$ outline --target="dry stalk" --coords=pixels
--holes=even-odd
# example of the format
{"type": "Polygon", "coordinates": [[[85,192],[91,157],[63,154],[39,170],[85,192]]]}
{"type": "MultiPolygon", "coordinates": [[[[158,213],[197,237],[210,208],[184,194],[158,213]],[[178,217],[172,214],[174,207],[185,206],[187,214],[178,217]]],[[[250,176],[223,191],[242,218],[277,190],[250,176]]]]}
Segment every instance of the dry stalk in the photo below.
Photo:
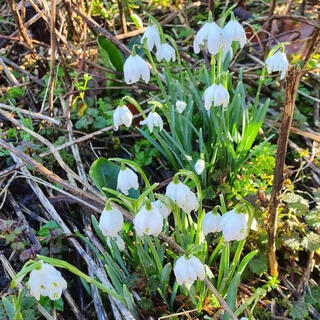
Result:
{"type": "Polygon", "coordinates": [[[272,189],[272,194],[268,210],[268,222],[267,226],[268,236],[268,257],[270,274],[277,276],[278,274],[278,266],[276,258],[276,251],[275,238],[277,230],[278,208],[280,201],[280,196],[283,185],[284,176],[283,174],[287,149],[289,134],[292,122],[294,108],[297,91],[301,73],[299,66],[291,66],[287,74],[285,89],[285,102],[281,126],[280,126],[277,144],[277,148],[275,160],[275,164],[274,177],[272,189]]]}

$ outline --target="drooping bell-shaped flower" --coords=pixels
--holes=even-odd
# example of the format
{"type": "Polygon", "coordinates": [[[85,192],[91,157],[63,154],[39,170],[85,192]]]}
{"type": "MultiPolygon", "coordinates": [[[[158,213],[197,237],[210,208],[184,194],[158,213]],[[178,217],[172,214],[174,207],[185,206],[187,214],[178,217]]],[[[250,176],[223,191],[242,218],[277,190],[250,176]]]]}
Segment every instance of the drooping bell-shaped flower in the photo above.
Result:
{"type": "Polygon", "coordinates": [[[143,35],[141,39],[141,44],[145,44],[144,43],[146,40],[146,44],[149,51],[152,51],[154,47],[154,45],[157,49],[160,45],[160,37],[159,32],[157,27],[152,25],[149,25],[143,35]]]}
{"type": "Polygon", "coordinates": [[[184,101],[179,100],[177,101],[176,102],[176,109],[178,113],[182,114],[184,110],[185,110],[187,105],[184,101]]]}
{"type": "Polygon", "coordinates": [[[218,52],[222,39],[222,29],[214,22],[206,22],[200,29],[196,35],[193,44],[194,51],[197,55],[200,51],[200,46],[204,46],[207,47],[208,51],[211,55],[216,55],[218,52]]]}
{"type": "Polygon", "coordinates": [[[158,208],[163,218],[167,218],[170,214],[172,212],[171,207],[162,201],[158,200],[155,201],[151,203],[154,207],[158,208]]]}
{"type": "Polygon", "coordinates": [[[220,226],[221,217],[218,213],[214,213],[210,211],[211,212],[207,212],[204,217],[202,223],[202,229],[204,236],[205,236],[210,233],[214,233],[219,232],[222,230],[220,226]]]}
{"type": "Polygon", "coordinates": [[[140,125],[147,125],[151,133],[153,132],[153,128],[156,127],[158,127],[160,131],[163,129],[163,121],[159,114],[157,112],[151,111],[148,115],[146,119],[142,121],[140,121],[140,125]]]}
{"type": "Polygon", "coordinates": [[[265,63],[266,63],[267,70],[269,74],[277,71],[281,72],[280,79],[280,80],[284,79],[285,76],[288,69],[289,63],[285,54],[285,53],[280,50],[277,51],[277,52],[270,57],[266,59],[265,63]]]}
{"type": "Polygon", "coordinates": [[[245,31],[241,24],[236,20],[230,20],[224,27],[222,30],[222,44],[224,48],[230,48],[233,41],[235,41],[239,42],[241,48],[243,48],[247,40],[245,31]]]}
{"type": "Polygon", "coordinates": [[[204,95],[204,105],[207,110],[210,110],[213,101],[215,107],[218,106],[222,105],[224,109],[226,109],[229,103],[229,101],[230,97],[228,92],[224,87],[222,84],[213,84],[205,90],[204,95]]]}
{"type": "Polygon", "coordinates": [[[116,208],[112,208],[108,202],[106,209],[105,207],[100,217],[99,224],[99,226],[104,236],[111,237],[115,237],[119,234],[117,233],[122,230],[124,224],[124,220],[122,212],[118,209],[116,208]]]}
{"type": "Polygon", "coordinates": [[[164,59],[168,62],[171,60],[174,62],[176,60],[176,56],[175,51],[173,47],[167,43],[163,43],[157,48],[156,57],[159,63],[160,62],[164,59]]]}
{"type": "Polygon", "coordinates": [[[138,177],[134,171],[132,169],[128,168],[122,166],[119,172],[117,180],[117,189],[119,189],[123,194],[128,195],[128,191],[132,188],[134,189],[138,189],[139,187],[138,181],[138,177]]]}
{"type": "Polygon", "coordinates": [[[224,240],[228,242],[229,241],[235,240],[240,241],[244,239],[245,239],[247,231],[247,222],[246,215],[242,213],[239,213],[234,210],[232,210],[222,215],[219,226],[222,230],[224,238],[224,240]]]}
{"type": "MultiPolygon", "coordinates": [[[[116,245],[121,252],[125,250],[125,244],[121,236],[119,235],[118,234],[116,238],[114,238],[116,245]]],[[[107,240],[107,244],[110,249],[112,249],[111,238],[112,237],[108,237],[107,240]]]]}
{"type": "Polygon", "coordinates": [[[193,210],[197,210],[199,206],[199,202],[195,194],[191,191],[189,187],[181,182],[173,180],[173,181],[169,183],[166,189],[166,196],[167,196],[180,208],[188,214],[193,210]]]}
{"type": "Polygon", "coordinates": [[[194,256],[190,256],[189,258],[184,255],[180,257],[179,257],[174,267],[174,272],[178,285],[183,285],[189,289],[197,278],[201,279],[199,280],[204,280],[205,276],[205,270],[204,266],[198,258],[194,256]]]}
{"type": "Polygon", "coordinates": [[[61,273],[52,266],[46,263],[42,263],[41,268],[32,270],[30,274],[28,283],[30,288],[30,293],[38,300],[40,299],[40,295],[44,296],[48,296],[52,300],[58,300],[61,296],[63,290],[67,288],[67,284],[65,280],[61,275],[61,273]]]}
{"type": "Polygon", "coordinates": [[[195,170],[198,175],[201,175],[205,168],[205,161],[202,159],[198,159],[195,164],[194,167],[195,170]]]}
{"type": "Polygon", "coordinates": [[[114,110],[113,115],[113,126],[115,131],[117,131],[119,127],[120,126],[124,124],[127,128],[131,126],[132,122],[133,116],[131,112],[127,106],[123,105],[122,106],[120,105],[114,110]]]}
{"type": "Polygon", "coordinates": [[[133,221],[136,232],[136,234],[140,237],[144,235],[142,234],[158,236],[162,230],[163,224],[163,218],[158,208],[149,202],[141,208],[134,218],[133,221]]]}
{"type": "Polygon", "coordinates": [[[128,84],[136,83],[140,80],[140,76],[147,84],[149,82],[150,76],[150,71],[148,66],[144,59],[137,55],[133,49],[132,53],[127,59],[124,64],[124,74],[125,82],[128,84]]]}

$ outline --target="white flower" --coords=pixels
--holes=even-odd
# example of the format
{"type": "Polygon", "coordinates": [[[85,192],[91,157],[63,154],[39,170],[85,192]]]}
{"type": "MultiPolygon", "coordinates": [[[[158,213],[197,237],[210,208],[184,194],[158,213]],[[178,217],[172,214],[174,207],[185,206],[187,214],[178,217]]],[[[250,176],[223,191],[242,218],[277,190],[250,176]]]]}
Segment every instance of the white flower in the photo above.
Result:
{"type": "MultiPolygon", "coordinates": [[[[121,252],[125,250],[125,244],[121,236],[119,235],[117,235],[116,239],[115,237],[115,242],[118,248],[121,252]]],[[[110,249],[112,249],[111,238],[112,237],[108,237],[107,240],[107,245],[108,245],[110,249]]]]}
{"type": "Polygon", "coordinates": [[[185,109],[187,105],[184,101],[179,100],[177,101],[176,102],[176,108],[178,113],[182,114],[185,109]]]}
{"type": "Polygon", "coordinates": [[[61,275],[61,273],[52,266],[46,263],[42,263],[40,270],[35,269],[31,271],[28,282],[30,289],[31,294],[38,300],[40,299],[40,295],[44,296],[48,296],[52,300],[57,300],[61,297],[62,291],[67,288],[67,284],[65,280],[61,275]]]}
{"type": "Polygon", "coordinates": [[[128,195],[128,193],[129,189],[133,188],[134,189],[138,189],[139,187],[138,181],[138,177],[134,171],[128,168],[124,168],[126,169],[120,169],[117,180],[117,189],[119,189],[123,194],[128,195]]]}
{"type": "Polygon", "coordinates": [[[151,132],[152,132],[154,127],[159,127],[160,132],[163,128],[163,121],[159,114],[156,112],[151,111],[148,115],[146,119],[142,121],[140,121],[140,125],[147,125],[150,131],[151,132]]]}
{"type": "Polygon", "coordinates": [[[149,82],[150,76],[150,71],[148,66],[146,62],[138,55],[134,55],[134,56],[130,55],[127,59],[124,64],[124,75],[125,81],[127,84],[131,84],[139,81],[140,77],[147,83],[149,82]]]}
{"type": "MultiPolygon", "coordinates": [[[[258,231],[258,224],[256,219],[254,217],[253,220],[252,220],[250,229],[254,231],[258,231]]],[[[249,216],[249,214],[247,214],[245,215],[247,224],[248,224],[249,216]]]]}
{"type": "Polygon", "coordinates": [[[146,42],[148,50],[151,52],[155,45],[157,49],[160,45],[160,37],[159,32],[156,26],[149,25],[144,33],[142,38],[141,39],[141,44],[144,44],[144,39],[146,39],[146,42]]]}
{"type": "Polygon", "coordinates": [[[156,236],[159,235],[162,230],[163,224],[163,218],[158,208],[150,203],[142,207],[133,219],[134,227],[138,236],[143,236],[143,234],[156,236]]]}
{"type": "Polygon", "coordinates": [[[114,110],[113,115],[113,122],[114,130],[117,131],[120,125],[124,124],[127,128],[131,126],[132,122],[133,116],[131,112],[127,106],[123,105],[124,106],[119,106],[114,110]]]}
{"type": "Polygon", "coordinates": [[[176,56],[174,48],[170,45],[166,43],[163,43],[157,48],[156,57],[158,61],[159,62],[161,62],[164,58],[168,63],[171,59],[174,62],[176,60],[176,56]]]}
{"type": "Polygon", "coordinates": [[[229,52],[230,58],[229,56],[229,60],[231,60],[233,56],[233,51],[231,46],[228,48],[224,48],[223,46],[222,51],[222,56],[223,62],[229,52]]]}
{"type": "Polygon", "coordinates": [[[198,159],[194,166],[194,168],[198,175],[202,175],[200,174],[204,171],[205,167],[205,161],[202,159],[198,159]]]}
{"type": "Polygon", "coordinates": [[[124,222],[123,214],[122,213],[119,209],[110,207],[112,208],[109,209],[105,208],[102,213],[99,222],[99,226],[104,236],[112,237],[116,237],[119,231],[123,228],[124,222]]]}
{"type": "Polygon", "coordinates": [[[235,240],[239,241],[245,239],[247,231],[247,224],[246,215],[241,213],[237,213],[235,210],[231,210],[224,214],[223,215],[219,224],[219,226],[222,230],[225,242],[226,241],[230,241],[235,240]]]}
{"type": "Polygon", "coordinates": [[[182,209],[188,214],[193,210],[197,210],[199,206],[199,204],[198,200],[196,196],[190,189],[187,185],[184,184],[179,181],[176,183],[173,181],[168,184],[168,185],[166,189],[166,196],[168,196],[172,201],[176,203],[178,207],[182,209]]]}
{"type": "Polygon", "coordinates": [[[184,257],[186,256],[182,256],[177,259],[174,269],[174,272],[178,285],[185,285],[189,290],[194,281],[198,278],[203,281],[205,277],[205,270],[204,266],[198,258],[194,256],[190,256],[189,258],[184,257]]]}
{"type": "Polygon", "coordinates": [[[237,20],[230,20],[224,27],[222,31],[222,39],[223,47],[226,48],[230,48],[233,41],[237,41],[240,43],[240,47],[243,48],[247,40],[245,30],[237,20]]]}
{"type": "Polygon", "coordinates": [[[204,95],[205,109],[210,110],[212,103],[213,102],[214,102],[214,106],[218,106],[223,105],[223,109],[227,108],[229,101],[230,97],[228,92],[224,87],[222,84],[217,85],[213,84],[205,90],[204,95]]]}
{"type": "Polygon", "coordinates": [[[207,46],[207,48],[210,54],[213,55],[217,54],[218,51],[221,44],[222,36],[222,31],[220,27],[214,22],[206,22],[201,28],[196,35],[193,43],[194,51],[197,55],[200,51],[200,45],[205,46],[207,46]]]}
{"type": "Polygon", "coordinates": [[[167,218],[170,214],[172,212],[171,207],[162,201],[158,200],[155,201],[151,203],[154,207],[158,208],[163,218],[167,218]]]}
{"type": "Polygon", "coordinates": [[[281,72],[280,79],[281,81],[285,77],[289,64],[286,56],[285,53],[279,50],[279,51],[270,57],[266,59],[265,64],[266,62],[267,70],[269,74],[276,71],[280,71],[281,72]]]}
{"type": "Polygon", "coordinates": [[[214,233],[222,231],[221,227],[220,226],[221,216],[217,213],[215,214],[210,211],[211,212],[206,213],[203,219],[202,224],[202,229],[203,233],[205,236],[210,233],[214,233]]]}

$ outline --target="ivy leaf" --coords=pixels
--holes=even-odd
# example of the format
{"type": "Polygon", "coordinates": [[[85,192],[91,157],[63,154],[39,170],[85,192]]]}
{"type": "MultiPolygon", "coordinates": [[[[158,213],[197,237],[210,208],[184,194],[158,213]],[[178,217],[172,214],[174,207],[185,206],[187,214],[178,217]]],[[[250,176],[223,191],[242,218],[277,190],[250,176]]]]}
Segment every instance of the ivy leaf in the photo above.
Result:
{"type": "Polygon", "coordinates": [[[291,308],[289,313],[293,320],[294,319],[303,319],[308,316],[308,304],[307,304],[302,300],[298,300],[297,302],[293,304],[291,308]]]}
{"type": "Polygon", "coordinates": [[[284,195],[283,194],[282,200],[288,204],[289,209],[290,209],[298,216],[302,216],[306,214],[309,210],[309,204],[308,200],[305,199],[299,195],[298,195],[294,193],[288,193],[284,195]]]}

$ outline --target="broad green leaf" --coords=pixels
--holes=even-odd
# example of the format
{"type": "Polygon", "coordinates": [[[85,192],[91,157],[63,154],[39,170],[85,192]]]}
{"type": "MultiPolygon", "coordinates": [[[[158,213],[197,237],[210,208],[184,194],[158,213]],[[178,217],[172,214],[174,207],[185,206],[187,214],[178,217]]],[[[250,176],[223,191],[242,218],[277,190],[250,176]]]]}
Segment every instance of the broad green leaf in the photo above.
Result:
{"type": "MultiPolygon", "coordinates": [[[[117,186],[117,178],[120,170],[120,166],[110,161],[105,158],[101,157],[93,162],[90,169],[89,174],[91,178],[99,189],[101,193],[106,193],[102,191],[104,187],[111,189],[116,190],[117,186]]],[[[129,189],[129,197],[136,199],[139,197],[139,190],[129,189]]]]}
{"type": "Polygon", "coordinates": [[[115,70],[119,72],[123,72],[123,67],[124,63],[123,58],[120,52],[113,43],[109,41],[109,40],[102,36],[98,36],[97,42],[98,42],[99,51],[103,60],[103,62],[106,68],[114,69],[115,70]]]}
{"type": "Polygon", "coordinates": [[[314,251],[319,249],[320,247],[320,235],[317,234],[313,232],[311,232],[303,239],[302,244],[303,246],[310,251],[314,251]]]}
{"type": "Polygon", "coordinates": [[[287,203],[289,208],[296,214],[299,216],[303,216],[305,214],[309,211],[309,204],[308,200],[305,199],[299,195],[298,195],[294,193],[287,193],[283,195],[282,200],[287,203]]]}

